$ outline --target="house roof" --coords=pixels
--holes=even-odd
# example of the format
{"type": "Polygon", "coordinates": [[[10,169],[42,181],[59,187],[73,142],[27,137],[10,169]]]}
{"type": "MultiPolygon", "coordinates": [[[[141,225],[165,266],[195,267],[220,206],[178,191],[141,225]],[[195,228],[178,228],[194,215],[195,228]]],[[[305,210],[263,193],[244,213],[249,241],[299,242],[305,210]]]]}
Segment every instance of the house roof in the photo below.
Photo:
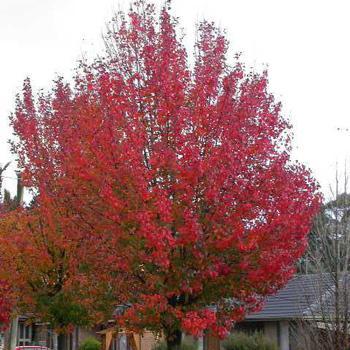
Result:
{"type": "MultiPolygon", "coordinates": [[[[271,320],[296,319],[313,315],[319,309],[320,301],[330,298],[326,295],[331,293],[333,286],[332,279],[330,274],[309,274],[307,275],[298,275],[289,281],[285,287],[280,290],[274,295],[268,297],[261,311],[250,314],[244,319],[247,321],[271,320]]],[[[328,303],[328,308],[330,307],[330,303],[328,303]]]]}

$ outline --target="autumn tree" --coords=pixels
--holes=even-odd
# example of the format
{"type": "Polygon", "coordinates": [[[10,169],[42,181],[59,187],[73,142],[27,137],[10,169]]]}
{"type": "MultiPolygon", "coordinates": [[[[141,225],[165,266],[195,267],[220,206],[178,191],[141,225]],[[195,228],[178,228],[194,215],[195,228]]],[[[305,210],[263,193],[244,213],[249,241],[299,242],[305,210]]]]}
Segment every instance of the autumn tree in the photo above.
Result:
{"type": "MultiPolygon", "coordinates": [[[[28,322],[39,319],[43,322],[49,322],[51,327],[58,333],[58,350],[65,349],[65,337],[72,331],[75,326],[91,326],[110,317],[114,310],[114,305],[118,302],[117,297],[109,285],[113,280],[110,276],[106,279],[99,268],[99,279],[88,279],[84,269],[90,258],[82,259],[83,254],[90,254],[86,249],[82,253],[83,242],[78,239],[72,239],[67,233],[72,234],[74,228],[67,230],[67,224],[64,230],[58,220],[62,220],[63,215],[47,207],[43,208],[35,201],[33,206],[5,212],[0,221],[0,254],[1,258],[0,275],[0,281],[4,281],[6,286],[11,286],[2,295],[7,298],[11,295],[13,309],[8,310],[14,315],[28,315],[28,322]]],[[[114,279],[114,283],[120,282],[114,279]]],[[[99,265],[95,262],[94,266],[99,265]]]]}
{"type": "MultiPolygon", "coordinates": [[[[82,254],[90,255],[81,238],[72,239],[73,226],[64,225],[64,214],[57,208],[48,208],[49,203],[45,203],[44,208],[34,195],[32,202],[24,206],[19,206],[22,190],[19,176],[19,183],[17,195],[12,198],[9,192],[5,191],[0,219],[0,322],[6,326],[11,315],[16,328],[18,315],[26,315],[29,322],[35,322],[38,318],[43,322],[48,322],[58,335],[58,350],[65,348],[67,334],[71,332],[75,326],[88,326],[110,317],[118,300],[109,285],[112,281],[117,284],[117,279],[105,278],[99,269],[99,279],[87,279],[84,265],[81,261],[82,254]],[[80,248],[84,249],[83,253],[80,248]]],[[[86,258],[82,261],[86,263],[90,260],[86,258]]]]}
{"type": "MultiPolygon", "coordinates": [[[[0,329],[3,329],[7,327],[9,323],[11,311],[13,304],[13,296],[11,288],[7,280],[0,277],[0,329]]],[[[16,198],[11,198],[10,192],[3,188],[3,181],[5,172],[11,163],[7,162],[4,166],[0,166],[0,222],[4,216],[9,210],[13,209],[16,198]]],[[[0,265],[4,265],[5,263],[2,255],[0,255],[0,265]]]]}
{"type": "Polygon", "coordinates": [[[144,1],[137,1],[127,15],[120,13],[112,20],[105,38],[106,53],[91,63],[82,62],[76,71],[75,82],[72,87],[59,77],[50,92],[33,96],[29,79],[25,80],[22,97],[18,98],[12,124],[18,138],[13,144],[26,185],[36,189],[42,217],[46,220],[54,213],[67,242],[81,242],[75,257],[89,278],[97,280],[103,275],[117,296],[116,302],[126,305],[126,310],[118,319],[119,324],[131,329],[148,329],[165,334],[169,349],[178,349],[182,331],[198,336],[205,330],[223,337],[235,321],[242,319],[245,313],[256,309],[264,297],[284,285],[293,273],[295,262],[304,251],[311,220],[318,207],[319,199],[315,182],[303,165],[290,160],[290,124],[282,117],[281,106],[269,91],[267,74],[248,71],[237,57],[231,66],[226,59],[228,43],[223,33],[210,22],[199,23],[193,66],[184,46],[177,19],[171,16],[168,4],[157,14],[154,6],[144,1]],[[114,278],[128,277],[127,283],[114,283],[114,278]]]}

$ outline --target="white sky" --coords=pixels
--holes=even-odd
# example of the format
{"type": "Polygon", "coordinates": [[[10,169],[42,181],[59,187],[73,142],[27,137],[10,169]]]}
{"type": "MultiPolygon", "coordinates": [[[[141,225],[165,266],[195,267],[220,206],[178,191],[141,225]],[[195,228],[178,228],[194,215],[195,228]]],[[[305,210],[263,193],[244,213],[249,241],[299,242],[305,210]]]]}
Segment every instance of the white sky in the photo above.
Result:
{"type": "MultiPolygon", "coordinates": [[[[293,156],[311,168],[325,191],[334,179],[336,161],[342,169],[345,159],[350,159],[350,113],[349,109],[350,95],[350,22],[349,18],[350,2],[346,0],[173,0],[173,13],[177,15],[188,36],[186,42],[191,49],[196,20],[205,18],[214,21],[226,30],[234,52],[243,51],[243,61],[256,67],[268,64],[271,88],[284,105],[284,110],[294,126],[295,139],[293,156]]],[[[70,77],[76,61],[84,51],[91,56],[102,46],[101,34],[107,22],[119,6],[125,7],[130,1],[116,0],[0,0],[0,165],[11,159],[6,140],[12,135],[8,125],[8,115],[13,110],[15,93],[20,91],[23,78],[30,75],[34,87],[48,87],[57,72],[70,77]]],[[[15,189],[15,179],[8,178],[5,185],[10,188],[15,189]]],[[[11,169],[6,176],[15,177],[11,169]]],[[[158,5],[164,1],[154,0],[158,5]]]]}

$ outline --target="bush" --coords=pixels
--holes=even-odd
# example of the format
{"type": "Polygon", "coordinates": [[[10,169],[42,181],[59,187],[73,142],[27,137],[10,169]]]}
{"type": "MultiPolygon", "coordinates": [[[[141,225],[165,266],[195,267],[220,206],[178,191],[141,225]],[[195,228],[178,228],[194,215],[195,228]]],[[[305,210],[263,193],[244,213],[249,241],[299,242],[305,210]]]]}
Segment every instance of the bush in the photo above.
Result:
{"type": "MultiPolygon", "coordinates": [[[[180,350],[197,350],[197,346],[193,344],[190,344],[185,342],[181,345],[180,350]]],[[[157,344],[151,349],[154,350],[167,350],[167,346],[166,343],[162,342],[157,344]]]]}
{"type": "Polygon", "coordinates": [[[257,332],[250,335],[240,332],[236,332],[238,333],[231,334],[228,338],[223,341],[223,346],[224,350],[277,350],[276,344],[272,342],[261,334],[262,333],[257,332]]]}
{"type": "Polygon", "coordinates": [[[90,337],[88,338],[86,338],[82,343],[79,348],[79,350],[99,350],[101,349],[101,345],[100,340],[99,342],[96,338],[90,337]]]}

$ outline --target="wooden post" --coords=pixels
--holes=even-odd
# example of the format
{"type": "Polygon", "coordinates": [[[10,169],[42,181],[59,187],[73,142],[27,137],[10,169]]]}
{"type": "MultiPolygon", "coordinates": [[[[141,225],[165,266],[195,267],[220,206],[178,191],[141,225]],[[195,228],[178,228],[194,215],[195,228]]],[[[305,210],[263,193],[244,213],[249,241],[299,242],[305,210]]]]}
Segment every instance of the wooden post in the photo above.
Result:
{"type": "Polygon", "coordinates": [[[11,320],[10,333],[10,350],[15,350],[15,349],[17,345],[18,324],[19,317],[15,317],[11,320]]]}
{"type": "Polygon", "coordinates": [[[130,346],[131,344],[132,350],[141,350],[140,345],[139,335],[133,332],[130,332],[128,338],[130,346]]]}

